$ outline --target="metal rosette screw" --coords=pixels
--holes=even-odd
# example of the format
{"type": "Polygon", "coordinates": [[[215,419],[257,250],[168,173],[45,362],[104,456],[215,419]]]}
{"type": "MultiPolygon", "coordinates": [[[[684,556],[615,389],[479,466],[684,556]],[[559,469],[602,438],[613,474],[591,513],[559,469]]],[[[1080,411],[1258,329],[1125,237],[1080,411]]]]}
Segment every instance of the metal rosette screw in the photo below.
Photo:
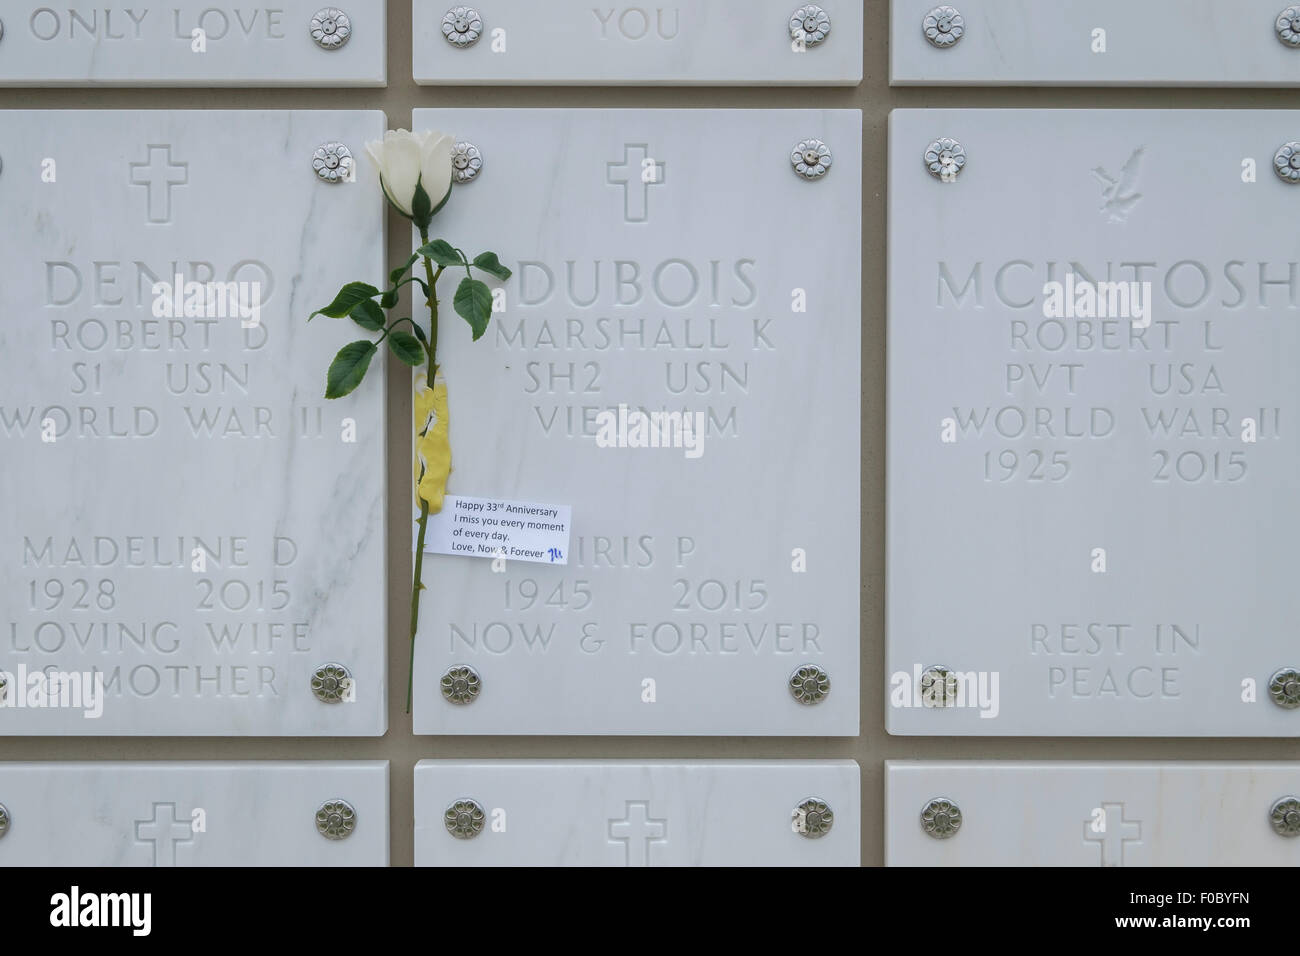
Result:
{"type": "Polygon", "coordinates": [[[831,21],[825,10],[818,5],[806,4],[795,10],[789,19],[789,31],[792,39],[802,42],[805,47],[815,47],[825,40],[831,29],[831,21]]]}
{"type": "Polygon", "coordinates": [[[483,159],[481,152],[475,144],[465,141],[455,143],[452,149],[452,163],[454,180],[459,185],[464,185],[473,181],[482,169],[483,159]]]}
{"type": "Polygon", "coordinates": [[[830,686],[829,675],[821,668],[810,663],[796,669],[790,677],[788,684],[791,694],[795,700],[804,705],[812,705],[820,702],[829,694],[830,686]]]}
{"type": "Polygon", "coordinates": [[[819,839],[831,830],[834,820],[834,813],[825,801],[811,796],[799,804],[792,813],[794,831],[806,838],[819,839]]]}
{"type": "Polygon", "coordinates": [[[1275,704],[1285,709],[1293,709],[1300,708],[1300,673],[1294,668],[1284,668],[1276,672],[1271,676],[1268,687],[1270,697],[1275,704]]]}
{"type": "Polygon", "coordinates": [[[441,678],[440,689],[443,697],[451,703],[462,705],[472,703],[481,691],[482,682],[476,670],[469,666],[459,665],[448,669],[441,678]]]}
{"type": "Polygon", "coordinates": [[[442,21],[441,30],[446,40],[457,48],[467,48],[477,42],[483,30],[482,18],[474,8],[466,6],[457,6],[448,10],[442,21]]]}
{"type": "Polygon", "coordinates": [[[967,160],[964,148],[958,141],[950,138],[939,138],[929,144],[924,155],[924,160],[927,168],[932,175],[944,182],[955,182],[957,177],[964,168],[967,160]]]}
{"type": "Polygon", "coordinates": [[[320,666],[312,673],[311,688],[315,698],[325,703],[336,703],[343,700],[352,684],[352,677],[349,670],[343,665],[331,662],[320,666]]]}
{"type": "Polygon", "coordinates": [[[930,10],[923,19],[923,32],[926,39],[931,45],[939,49],[950,49],[964,36],[964,19],[961,14],[955,7],[948,5],[941,5],[930,10]]]}
{"type": "Polygon", "coordinates": [[[1300,798],[1293,796],[1287,796],[1274,803],[1269,812],[1270,823],[1275,832],[1282,836],[1290,838],[1300,836],[1300,798]]]}
{"type": "Polygon", "coordinates": [[[791,154],[791,163],[795,172],[804,179],[815,180],[824,176],[829,170],[832,164],[832,154],[825,143],[817,139],[810,139],[798,142],[791,154]]]}
{"type": "Polygon", "coordinates": [[[353,166],[353,157],[348,147],[344,143],[332,142],[320,145],[313,154],[312,166],[318,178],[327,183],[338,183],[350,179],[353,166]]]}
{"type": "Polygon", "coordinates": [[[1279,148],[1275,154],[1273,165],[1276,173],[1285,183],[1293,185],[1300,184],[1300,142],[1293,141],[1285,144],[1279,148]]]}
{"type": "Polygon", "coordinates": [[[1275,22],[1275,27],[1279,41],[1292,49],[1300,49],[1300,6],[1289,6],[1280,13],[1275,22]]]}
{"type": "Polygon", "coordinates": [[[344,11],[333,7],[326,7],[317,11],[311,19],[310,30],[313,41],[321,48],[328,51],[337,50],[347,44],[352,32],[351,20],[344,11]]]}
{"type": "Polygon", "coordinates": [[[473,839],[483,830],[486,818],[485,810],[477,801],[470,799],[461,799],[449,806],[444,813],[444,822],[447,830],[453,837],[464,840],[473,839]]]}
{"type": "Polygon", "coordinates": [[[357,822],[356,810],[346,800],[335,799],[322,804],[318,809],[314,818],[319,834],[331,840],[343,840],[350,836],[355,829],[357,822]]]}
{"type": "Polygon", "coordinates": [[[958,682],[956,674],[946,666],[936,665],[923,670],[920,680],[920,696],[923,707],[944,707],[953,705],[956,701],[958,682]]]}
{"type": "Polygon", "coordinates": [[[920,815],[921,824],[925,833],[936,839],[949,839],[958,832],[962,824],[962,814],[960,808],[948,798],[934,798],[925,805],[920,815]]]}

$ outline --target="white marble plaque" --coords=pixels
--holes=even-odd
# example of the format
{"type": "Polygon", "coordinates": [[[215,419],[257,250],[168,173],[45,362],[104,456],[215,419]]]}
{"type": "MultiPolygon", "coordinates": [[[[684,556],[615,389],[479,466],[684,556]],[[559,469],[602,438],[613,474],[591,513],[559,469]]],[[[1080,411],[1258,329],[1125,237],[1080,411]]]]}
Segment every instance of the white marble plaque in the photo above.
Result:
{"type": "Polygon", "coordinates": [[[35,866],[117,867],[270,866],[385,866],[388,862],[388,761],[344,762],[0,763],[0,803],[6,811],[9,826],[0,837],[0,867],[35,866]],[[317,812],[331,803],[321,826],[334,836],[325,836],[317,826],[317,812]]]}
{"type": "Polygon", "coordinates": [[[494,0],[489,4],[434,4],[424,0],[413,0],[413,72],[417,83],[429,85],[824,85],[855,86],[863,77],[863,8],[860,0],[824,0],[824,21],[814,17],[800,42],[791,33],[792,14],[805,7],[787,0],[714,0],[653,6],[591,3],[584,0],[494,0]],[[467,6],[480,15],[455,17],[444,30],[444,18],[467,6]]]}
{"type": "Polygon", "coordinates": [[[886,761],[886,866],[965,866],[1300,866],[1300,839],[1279,834],[1274,821],[1294,820],[1300,809],[1300,765],[1290,763],[1232,762],[1209,763],[932,762],[886,761]]]}
{"type": "Polygon", "coordinates": [[[1300,731],[1298,679],[1273,677],[1300,667],[1293,627],[1300,614],[1295,543],[1300,537],[1300,513],[1290,506],[1300,457],[1294,429],[1300,412],[1300,236],[1295,227],[1300,191],[1275,173],[1274,152],[1297,136],[1297,113],[1271,111],[904,110],[892,114],[890,174],[887,672],[884,676],[889,732],[927,735],[1296,736],[1300,731]],[[942,137],[959,142],[967,161],[953,182],[931,173],[924,160],[928,144],[942,137]],[[952,676],[947,706],[932,707],[920,692],[925,670],[940,665],[952,676]]]}
{"type": "Polygon", "coordinates": [[[1025,2],[1021,0],[981,0],[940,4],[932,0],[893,0],[890,31],[891,81],[894,85],[1069,86],[1251,86],[1294,87],[1300,84],[1300,4],[1286,0],[1069,0],[1062,2],[1025,2]],[[944,5],[960,11],[960,24],[947,19],[947,29],[939,29],[938,18],[927,20],[933,10],[944,5]]]}
{"type": "MultiPolygon", "coordinates": [[[[468,325],[447,307],[441,321],[440,360],[448,384],[452,468],[448,493],[573,507],[566,566],[429,555],[416,653],[415,729],[425,734],[540,734],[851,735],[857,732],[859,589],[860,114],[856,111],[418,110],[415,129],[444,129],[480,147],[485,165],[475,181],[457,190],[431,231],[462,248],[497,251],[513,271],[485,337],[475,344],[468,325]],[[439,680],[453,665],[476,668],[483,690],[469,705],[452,704],[440,695],[439,680]],[[831,171],[811,182],[794,171],[790,151],[813,137],[832,149],[831,171]],[[790,676],[807,664],[829,676],[829,695],[805,705],[790,693],[790,676]],[[671,412],[694,425],[691,441],[664,419],[671,412]]],[[[449,301],[455,277],[439,290],[449,301]]]]}
{"type": "Polygon", "coordinates": [[[688,761],[676,762],[588,761],[420,761],[415,770],[416,866],[858,866],[860,848],[860,770],[854,761],[837,761],[688,761]]]}
{"type": "Polygon", "coordinates": [[[0,669],[9,679],[0,708],[0,733],[12,735],[379,735],[386,729],[383,368],[346,400],[324,401],[325,369],[336,350],[360,334],[348,321],[306,317],[351,279],[384,276],[383,205],[371,166],[360,164],[356,183],[326,183],[313,172],[313,154],[322,143],[344,142],[357,154],[385,128],[378,112],[4,112],[0,124],[0,400],[0,669]],[[325,704],[312,694],[312,673],[327,662],[346,666],[354,682],[347,700],[325,704]]]}
{"type": "Polygon", "coordinates": [[[386,85],[386,0],[345,0],[346,20],[317,13],[341,8],[321,0],[275,0],[271,3],[240,0],[65,0],[6,0],[0,15],[0,86],[156,86],[222,86],[377,87],[386,85]]]}

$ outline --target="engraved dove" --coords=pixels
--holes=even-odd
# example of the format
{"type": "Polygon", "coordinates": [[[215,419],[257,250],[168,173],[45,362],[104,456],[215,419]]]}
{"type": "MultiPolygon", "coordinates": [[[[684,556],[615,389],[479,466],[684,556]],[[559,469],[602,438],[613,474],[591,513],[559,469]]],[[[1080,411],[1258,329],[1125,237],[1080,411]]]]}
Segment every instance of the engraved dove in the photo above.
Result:
{"type": "Polygon", "coordinates": [[[1141,193],[1133,191],[1136,184],[1141,159],[1144,153],[1145,147],[1137,147],[1121,168],[1118,180],[1109,174],[1105,168],[1099,166],[1092,169],[1092,173],[1102,186],[1103,202],[1100,209],[1107,214],[1109,222],[1125,222],[1129,213],[1142,197],[1141,193]]]}

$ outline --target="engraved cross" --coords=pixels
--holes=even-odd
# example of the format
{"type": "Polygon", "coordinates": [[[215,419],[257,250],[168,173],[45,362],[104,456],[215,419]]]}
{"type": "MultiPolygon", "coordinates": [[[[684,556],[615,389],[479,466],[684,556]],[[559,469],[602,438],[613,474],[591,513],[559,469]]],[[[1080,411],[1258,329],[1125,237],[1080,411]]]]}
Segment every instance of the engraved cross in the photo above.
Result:
{"type": "Polygon", "coordinates": [[[159,145],[149,144],[148,148],[148,159],[144,162],[130,164],[130,184],[147,188],[148,223],[167,223],[171,221],[171,191],[174,186],[188,184],[188,163],[172,163],[170,145],[159,145]]]}
{"type": "Polygon", "coordinates": [[[650,866],[650,845],[667,843],[667,819],[650,817],[648,801],[627,801],[625,816],[622,820],[610,819],[607,825],[611,844],[620,843],[624,844],[626,866],[650,866]]]}
{"type": "Polygon", "coordinates": [[[1099,832],[1094,827],[1091,819],[1084,822],[1084,841],[1098,843],[1101,855],[1101,867],[1123,867],[1124,845],[1129,842],[1141,842],[1141,821],[1128,821],[1124,819],[1124,806],[1119,803],[1102,803],[1101,807],[1105,829],[1099,832]]]}
{"type": "Polygon", "coordinates": [[[624,221],[638,223],[648,221],[649,187],[663,185],[666,177],[666,163],[655,161],[651,156],[647,144],[625,144],[623,162],[607,162],[607,184],[623,186],[624,200],[624,221]]]}
{"type": "Polygon", "coordinates": [[[158,867],[176,867],[176,848],[178,844],[194,842],[193,830],[189,820],[177,817],[175,803],[154,803],[152,810],[152,818],[148,820],[139,820],[135,822],[135,830],[137,841],[153,844],[153,866],[158,867]],[[160,819],[160,810],[165,814],[165,819],[160,819]]]}

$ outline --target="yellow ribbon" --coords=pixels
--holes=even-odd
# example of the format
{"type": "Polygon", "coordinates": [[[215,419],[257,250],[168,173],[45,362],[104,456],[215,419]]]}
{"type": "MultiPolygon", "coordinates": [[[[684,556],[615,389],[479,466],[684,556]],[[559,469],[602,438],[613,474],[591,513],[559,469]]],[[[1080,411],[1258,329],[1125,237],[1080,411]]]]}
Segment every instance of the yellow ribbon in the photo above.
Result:
{"type": "Polygon", "coordinates": [[[429,513],[437,515],[442,509],[446,486],[451,467],[451,454],[449,438],[448,400],[446,382],[437,379],[433,388],[429,388],[422,375],[417,381],[414,394],[414,421],[417,435],[414,468],[417,507],[423,501],[429,504],[429,513]]]}

